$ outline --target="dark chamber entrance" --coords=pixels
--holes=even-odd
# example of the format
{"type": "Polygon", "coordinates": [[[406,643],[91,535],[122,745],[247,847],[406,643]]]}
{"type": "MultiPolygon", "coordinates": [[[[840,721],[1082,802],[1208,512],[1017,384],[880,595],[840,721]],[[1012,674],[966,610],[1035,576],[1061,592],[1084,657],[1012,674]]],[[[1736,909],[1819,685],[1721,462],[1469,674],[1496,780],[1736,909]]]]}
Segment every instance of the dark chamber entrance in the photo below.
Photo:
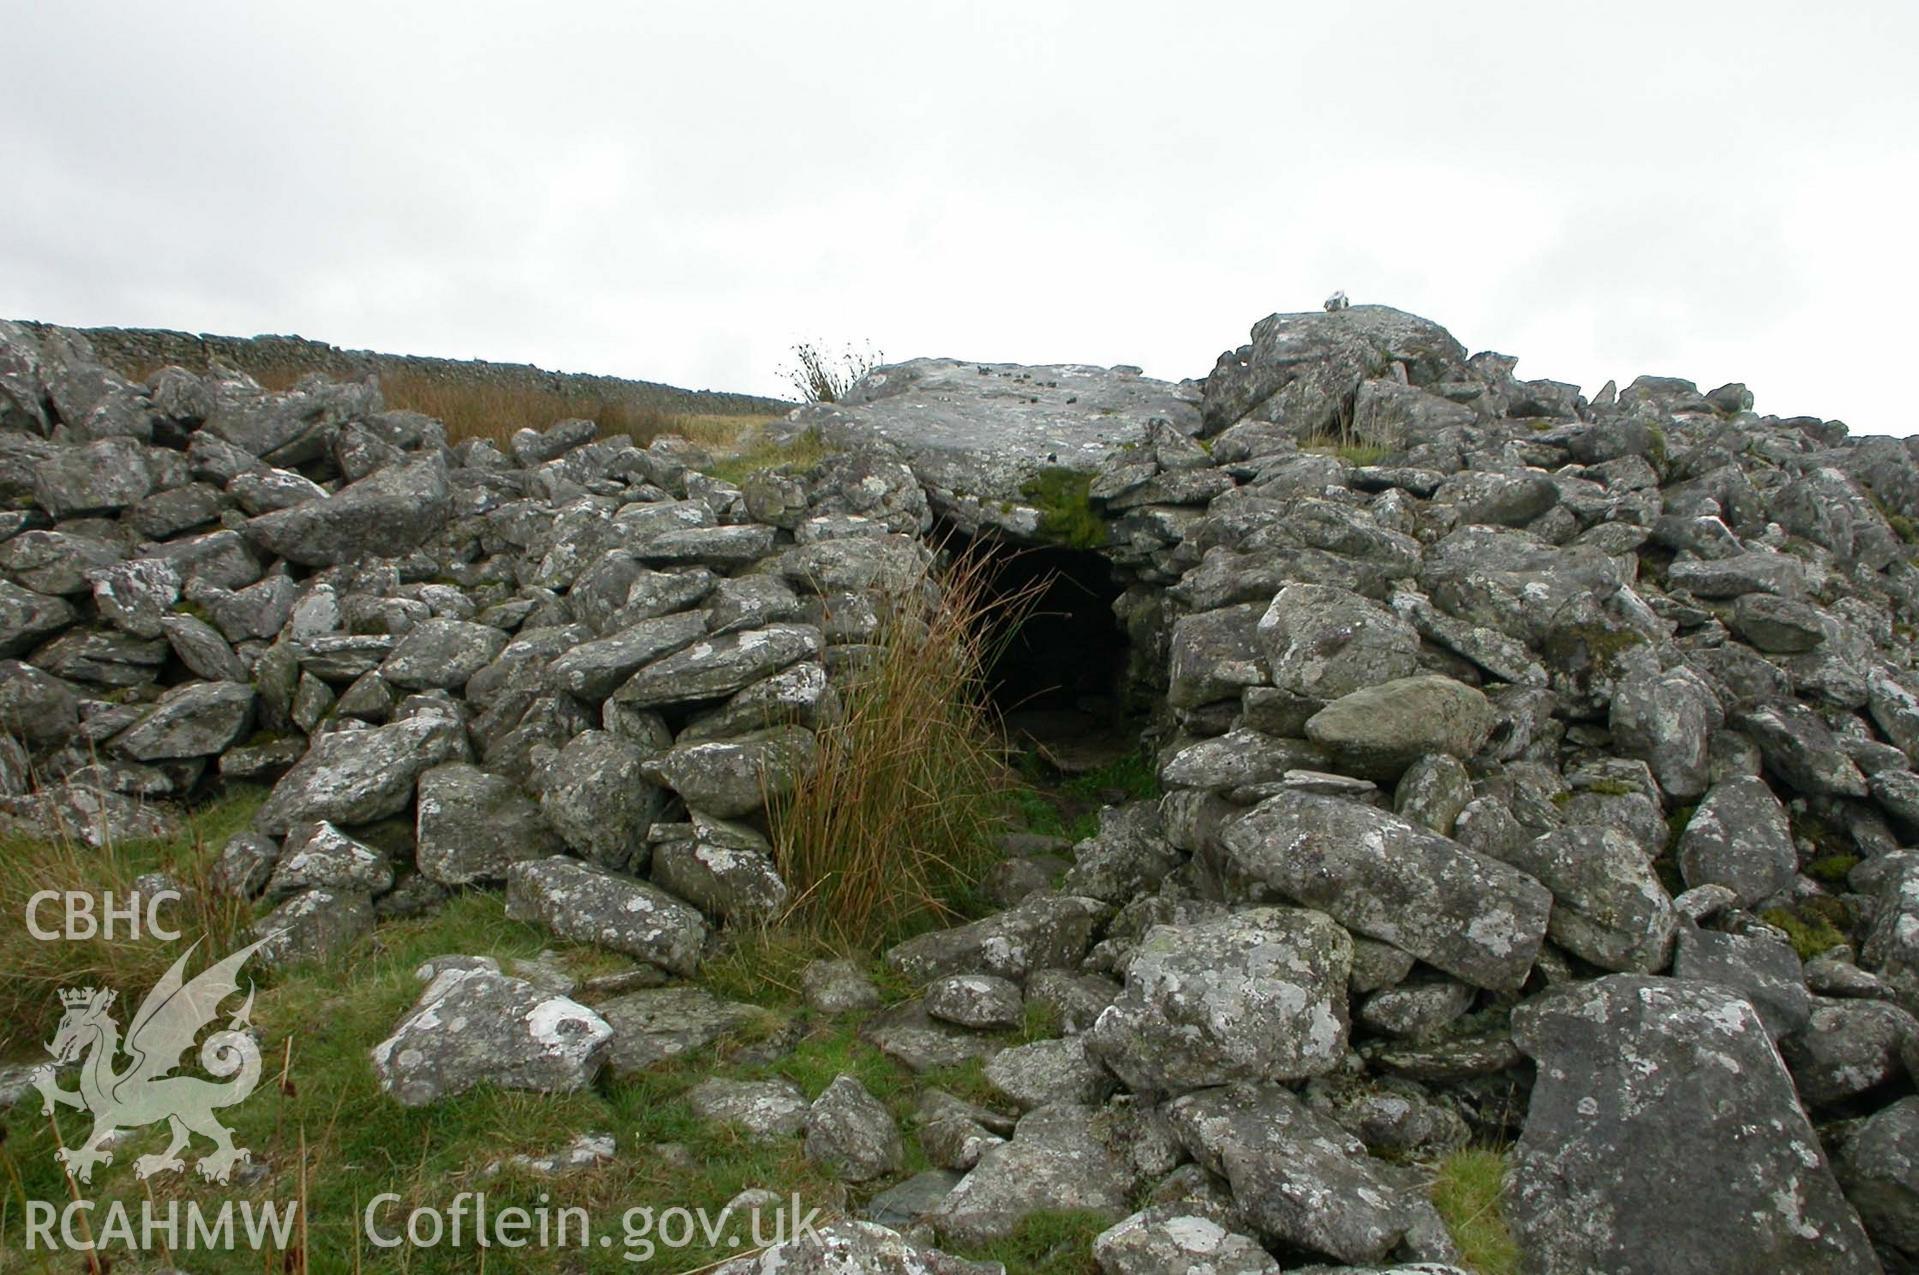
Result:
{"type": "Polygon", "coordinates": [[[1125,720],[1124,682],[1129,644],[1112,606],[1122,590],[1106,557],[1094,551],[1018,545],[986,532],[971,538],[952,532],[946,542],[956,555],[979,562],[991,594],[1007,604],[994,608],[993,659],[987,671],[988,694],[1015,742],[1036,748],[1043,759],[1068,773],[1091,769],[1137,748],[1138,736],[1125,720]]]}

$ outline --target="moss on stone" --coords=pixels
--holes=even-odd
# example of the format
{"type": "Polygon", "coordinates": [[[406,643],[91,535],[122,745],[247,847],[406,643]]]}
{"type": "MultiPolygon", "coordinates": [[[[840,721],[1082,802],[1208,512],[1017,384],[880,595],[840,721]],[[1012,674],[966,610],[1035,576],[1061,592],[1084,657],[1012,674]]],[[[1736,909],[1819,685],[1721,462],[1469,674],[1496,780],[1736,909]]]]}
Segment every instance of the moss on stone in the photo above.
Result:
{"type": "Polygon", "coordinates": [[[1094,549],[1104,546],[1109,538],[1107,524],[1093,508],[1090,495],[1092,474],[1061,467],[1047,467],[1022,483],[1021,493],[1039,512],[1039,534],[1049,542],[1073,549],[1094,549]]]}
{"type": "Polygon", "coordinates": [[[1663,476],[1668,467],[1669,459],[1668,439],[1664,426],[1657,424],[1649,426],[1650,445],[1648,459],[1656,471],[1663,476]]]}
{"type": "Polygon", "coordinates": [[[1600,779],[1586,785],[1583,791],[1602,796],[1630,796],[1641,791],[1638,787],[1624,780],[1612,779],[1600,779]]]}
{"type": "Polygon", "coordinates": [[[1862,860],[1856,853],[1834,853],[1820,856],[1809,862],[1804,869],[1806,875],[1819,882],[1831,885],[1845,885],[1851,870],[1862,860]]]}
{"type": "Polygon", "coordinates": [[[1841,924],[1849,915],[1845,905],[1834,899],[1809,899],[1791,908],[1772,908],[1761,913],[1761,918],[1784,932],[1801,960],[1809,960],[1848,941],[1847,935],[1841,924]]]}
{"type": "Polygon", "coordinates": [[[1569,666],[1577,667],[1576,655],[1583,650],[1589,667],[1611,672],[1616,668],[1619,657],[1636,647],[1648,644],[1649,640],[1644,634],[1629,628],[1610,628],[1597,623],[1571,625],[1552,636],[1547,645],[1548,654],[1565,660],[1569,666]]]}

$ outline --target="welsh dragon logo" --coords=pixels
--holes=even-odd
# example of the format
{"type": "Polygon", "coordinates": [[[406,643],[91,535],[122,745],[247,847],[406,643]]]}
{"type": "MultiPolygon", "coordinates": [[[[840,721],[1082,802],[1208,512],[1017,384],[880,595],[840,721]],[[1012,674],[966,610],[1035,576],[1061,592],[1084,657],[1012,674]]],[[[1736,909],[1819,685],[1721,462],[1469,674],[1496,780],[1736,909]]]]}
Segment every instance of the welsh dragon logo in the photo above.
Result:
{"type": "Polygon", "coordinates": [[[248,1098],[260,1078],[261,1052],[248,1031],[252,989],[225,1029],[211,1034],[199,1049],[199,1065],[214,1077],[233,1077],[220,1084],[193,1076],[170,1076],[201,1030],[215,1018],[222,1002],[238,991],[237,971],[261,944],[255,943],[212,965],[188,982],[183,973],[197,942],[175,962],[144,999],[121,1040],[116,1020],[109,1014],[116,992],[92,988],[62,990],[64,1014],[49,1049],[55,1063],[38,1069],[33,1080],[43,1098],[43,1113],[52,1115],[56,1103],[92,1113],[95,1125],[84,1143],[55,1153],[79,1182],[89,1182],[95,1164],[110,1164],[114,1156],[104,1144],[118,1130],[168,1121],[172,1141],[162,1153],[142,1156],[134,1163],[138,1178],[185,1169],[180,1154],[194,1132],[214,1142],[214,1150],[197,1161],[198,1172],[211,1182],[226,1183],[234,1166],[250,1157],[213,1114],[248,1098]],[[58,1088],[54,1068],[80,1060],[77,1092],[58,1088]],[[123,1052],[130,1061],[119,1071],[114,1068],[123,1052]]]}

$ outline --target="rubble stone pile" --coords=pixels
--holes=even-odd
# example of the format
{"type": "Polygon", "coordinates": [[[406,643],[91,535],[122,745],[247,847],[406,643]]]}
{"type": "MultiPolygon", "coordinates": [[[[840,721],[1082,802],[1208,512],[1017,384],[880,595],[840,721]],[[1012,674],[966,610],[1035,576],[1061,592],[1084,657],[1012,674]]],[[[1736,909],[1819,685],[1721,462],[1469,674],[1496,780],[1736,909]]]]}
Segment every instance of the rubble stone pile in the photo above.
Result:
{"type": "MultiPolygon", "coordinates": [[[[450,447],[437,421],[384,409],[376,383],[311,381],[276,394],[225,368],[122,380],[73,333],[0,327],[0,793],[14,824],[113,839],[159,832],[168,800],[227,779],[271,782],[272,794],[220,860],[226,887],[258,899],[272,961],[312,959],[465,887],[504,887],[508,914],[639,959],[663,983],[692,979],[728,927],[779,914],[791,898],[766,835],[766,805],[803,781],[847,679],[872,658],[892,602],[927,583],[941,533],[1097,556],[1117,575],[1128,692],[1146,696],[1162,797],[1107,807],[1097,832],[995,914],[897,945],[885,961],[920,994],[867,1020],[868,1039],[917,1072],[977,1057],[1004,1110],[929,1089],[913,1132],[935,1175],[881,1226],[848,1221],[788,1261],[969,1270],[926,1245],[990,1241],[1041,1209],[1109,1213],[1094,1254],[1106,1272],[1442,1269],[1458,1259],[1416,1165],[1474,1141],[1513,1147],[1504,1207],[1529,1271],[1880,1271],[1919,1261],[1919,738],[1919,449],[1819,419],[1757,416],[1748,390],[1648,376],[1590,399],[1391,308],[1355,307],[1268,317],[1202,381],[1158,383],[1132,369],[915,361],[877,369],[842,402],[799,408],[776,431],[823,441],[826,460],[724,483],[684,441],[600,438],[586,421],[450,447]],[[1038,1004],[1059,1037],[1010,1047],[997,1034],[1038,1004]]],[[[398,1101],[425,1103],[484,1078],[541,1090],[586,1084],[650,1022],[634,1005],[586,1007],[481,961],[446,967],[371,1062],[398,1101]],[[460,1001],[485,1030],[460,1040],[430,1008],[460,1001]]],[[[887,1110],[847,1076],[817,1098],[718,1079],[699,1101],[873,1187],[901,1176],[901,1136],[887,1110]]],[[[873,1006],[856,968],[816,967],[806,991],[827,1012],[873,1006]]],[[[728,1006],[671,1004],[680,1043],[728,1006]]]]}

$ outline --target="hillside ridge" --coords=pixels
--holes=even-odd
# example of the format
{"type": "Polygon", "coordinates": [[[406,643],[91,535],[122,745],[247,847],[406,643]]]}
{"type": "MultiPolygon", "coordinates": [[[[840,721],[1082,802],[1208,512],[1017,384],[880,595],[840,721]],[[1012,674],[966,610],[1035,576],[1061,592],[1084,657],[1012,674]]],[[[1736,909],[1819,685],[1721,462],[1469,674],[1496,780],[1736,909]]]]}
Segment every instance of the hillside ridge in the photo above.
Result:
{"type": "MultiPolygon", "coordinates": [[[[316,372],[335,379],[360,379],[372,373],[385,377],[401,373],[509,390],[546,392],[623,402],[633,406],[679,412],[723,415],[781,413],[794,405],[776,398],[706,389],[689,389],[663,383],[591,373],[553,371],[528,363],[404,354],[345,348],[295,334],[263,334],[247,337],[158,329],[109,326],[73,329],[84,335],[104,364],[135,380],[169,364],[204,373],[214,359],[259,377],[292,378],[316,372]]],[[[62,325],[19,319],[20,326],[41,337],[62,325]]]]}

